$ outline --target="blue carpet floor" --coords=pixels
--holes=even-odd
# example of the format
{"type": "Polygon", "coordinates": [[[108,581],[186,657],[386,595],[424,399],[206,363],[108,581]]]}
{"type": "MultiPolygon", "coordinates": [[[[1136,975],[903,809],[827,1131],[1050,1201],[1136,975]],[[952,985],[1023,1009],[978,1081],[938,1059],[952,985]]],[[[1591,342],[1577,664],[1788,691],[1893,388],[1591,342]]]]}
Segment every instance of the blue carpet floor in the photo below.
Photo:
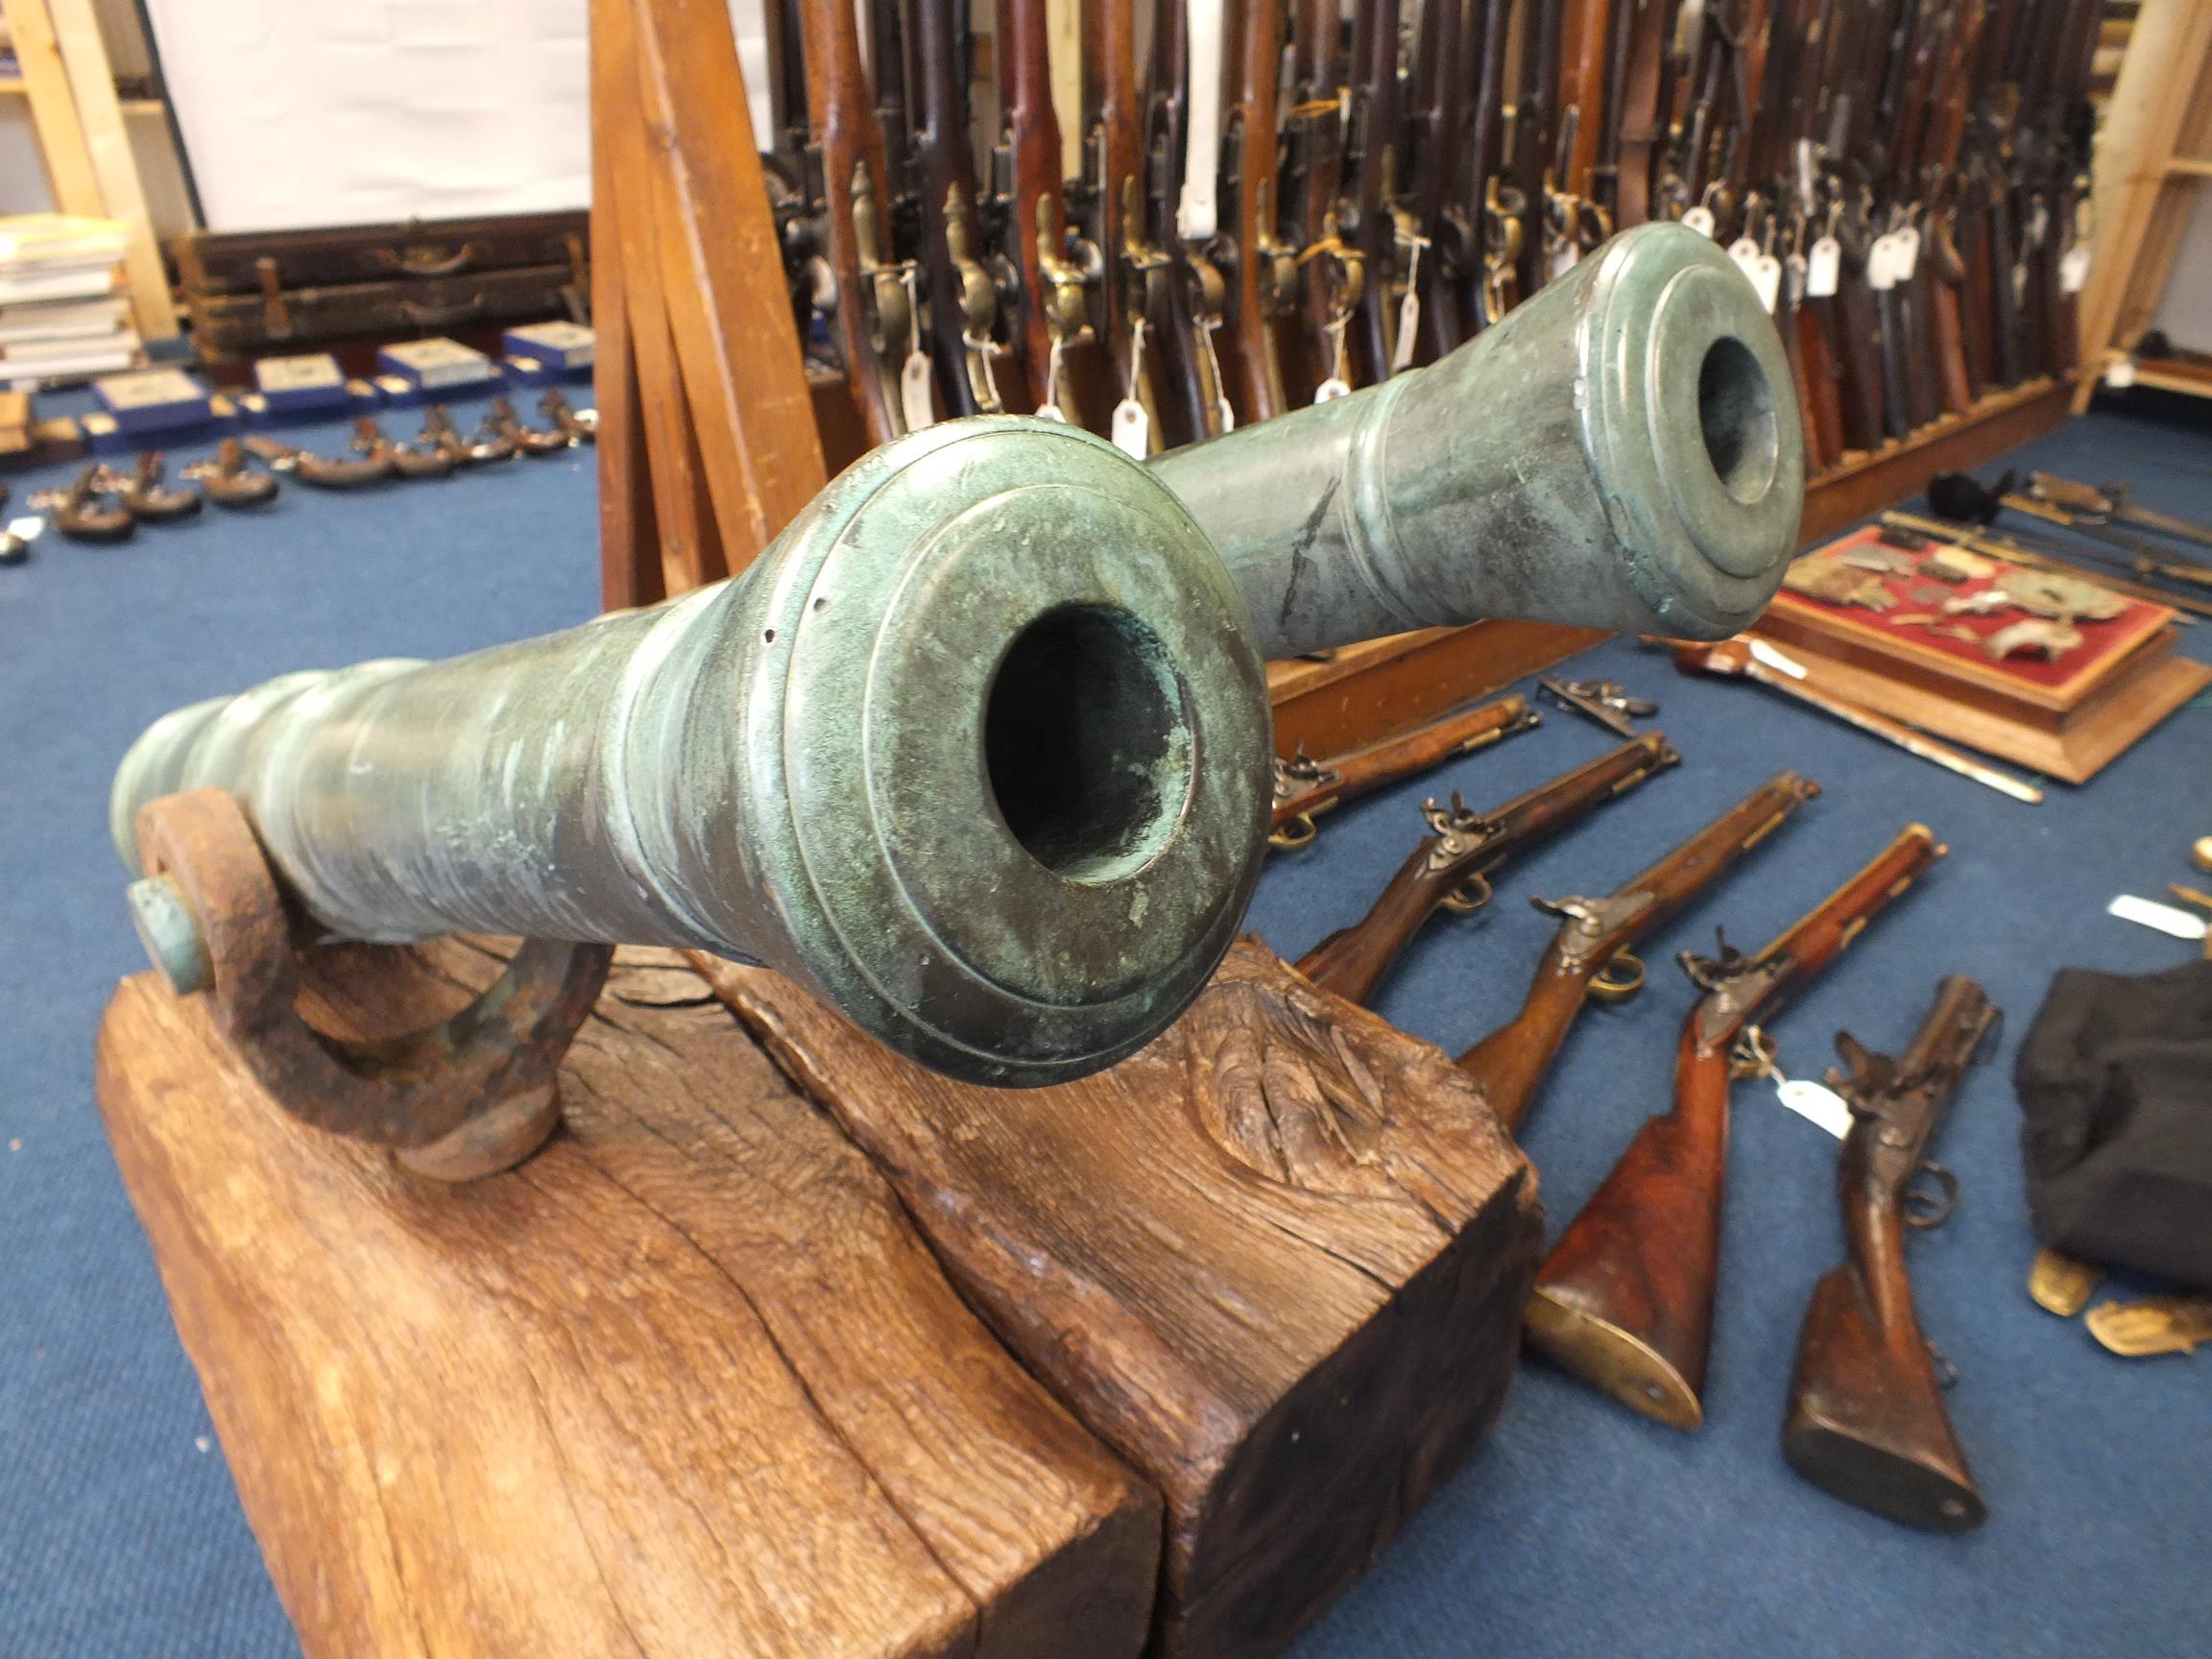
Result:
{"type": "MultiPolygon", "coordinates": [[[[1786,1070],[1816,1075],[1839,1024],[1882,1046],[1902,1043],[1941,973],[1979,976],[2012,1021],[1997,1062],[1974,1073],[1936,1146],[1966,1189],[1953,1222],[1911,1246],[1923,1320],[1963,1373],[1949,1404],[1991,1514],[1968,1538],[1923,1537],[1844,1506],[1792,1477],[1777,1453],[1778,1424],[1805,1295],[1839,1252],[1831,1142],[1755,1085],[1740,1085],[1708,1428],[1691,1436],[1651,1426],[1534,1362],[1527,1365],[1491,1443],[1297,1647],[1298,1659],[1454,1659],[1466,1654],[2184,1654],[2212,1646],[2211,1360],[2117,1361],[2024,1296],[2031,1255],[2008,1070],[2017,1038],[2059,963],[2142,973],[2181,961],[2190,948],[2104,916],[2114,892],[2160,896],[2212,823],[2212,707],[2186,709],[2088,787],[2019,806],[1748,687],[1680,680],[1658,654],[1615,642],[1577,662],[1657,698],[1685,764],[1509,872],[1490,911],[1432,926],[1379,998],[1389,1018],[1456,1052],[1511,1012],[1551,927],[1527,897],[1608,891],[1779,768],[1817,777],[1827,793],[1649,948],[1652,989],[1626,1008],[1590,1010],[1533,1110],[1526,1134],[1555,1228],[1575,1212],[1646,1115],[1663,1108],[1674,1034],[1692,993],[1667,962],[1723,924],[1746,949],[1763,944],[1913,818],[1932,824],[1953,854],[1774,1027],[1786,1070]]],[[[261,517],[217,514],[106,550],[44,541],[32,565],[0,578],[0,1655],[261,1658],[298,1652],[248,1529],[92,1104],[92,1035],[112,980],[142,967],[103,822],[108,779],[128,740],[163,710],[289,669],[391,655],[440,656],[583,620],[596,602],[589,452],[446,481],[335,497],[291,488],[261,517]]],[[[1602,750],[1606,733],[1558,713],[1539,731],[1333,817],[1316,846],[1269,869],[1252,924],[1287,955],[1356,916],[1422,831],[1413,807],[1431,790],[1493,804],[1602,750]]],[[[2083,478],[2132,477],[2148,502],[2212,519],[2212,442],[2171,426],[2099,414],[2022,454],[2083,478]]],[[[2212,659],[2212,623],[2184,647],[2212,659]]]]}

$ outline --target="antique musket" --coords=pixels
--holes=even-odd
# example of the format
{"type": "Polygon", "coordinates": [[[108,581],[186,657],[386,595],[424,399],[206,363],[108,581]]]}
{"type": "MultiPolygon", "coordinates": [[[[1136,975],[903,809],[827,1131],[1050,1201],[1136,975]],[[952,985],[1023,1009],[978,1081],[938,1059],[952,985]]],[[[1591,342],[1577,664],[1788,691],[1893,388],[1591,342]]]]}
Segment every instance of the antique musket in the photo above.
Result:
{"type": "Polygon", "coordinates": [[[1521,695],[1514,695],[1452,714],[1410,732],[1344,755],[1318,761],[1300,749],[1289,759],[1277,755],[1273,766],[1269,845],[1288,852],[1307,845],[1317,835],[1316,818],[1343,804],[1541,724],[1541,718],[1521,695]]]}
{"type": "Polygon", "coordinates": [[[1364,1003],[1406,946],[1439,907],[1468,914],[1490,902],[1490,876],[1504,862],[1680,759],[1662,732],[1638,736],[1486,813],[1471,811],[1455,792],[1449,810],[1431,799],[1421,808],[1431,832],[1407,859],[1358,923],[1330,934],[1294,964],[1314,984],[1355,1003],[1364,1003]]]}
{"type": "Polygon", "coordinates": [[[1987,1512],[1943,1405],[1939,1355],[1918,1325],[1906,1263],[1905,1229],[1939,1226],[1956,1203],[1957,1180],[1927,1158],[1927,1146],[1966,1069],[1984,1052],[1999,1017],[1981,987],[1968,977],[1954,974],[1941,980],[1927,1017],[1901,1059],[1870,1052],[1845,1033],[1836,1039],[1846,1070],[1829,1075],[1851,1108],[1853,1122],[1839,1154],[1837,1175],[1848,1257],[1819,1280],[1807,1309],[1782,1436],[1785,1456],[1797,1473],[1846,1501],[1909,1525],[1956,1533],[1976,1527],[1987,1512]],[[1936,1181],[1933,1191],[1913,1186],[1923,1174],[1936,1181]]]}
{"type": "Polygon", "coordinates": [[[1876,857],[1755,956],[1745,956],[1721,942],[1716,958],[1682,952],[1681,965],[1702,995],[1685,1022],[1677,1048],[1671,1111],[1647,1119],[1604,1181],[1559,1238],[1540,1268],[1527,1309],[1529,1344],[1558,1365],[1647,1417],[1679,1429],[1700,1426],[1718,1275],[1733,1078],[1772,1068],[1772,1049],[1755,1033],[1841,953],[1879,912],[1906,892],[1945,851],[1924,825],[1911,825],[1892,839],[1876,857]]]}
{"type": "MultiPolygon", "coordinates": [[[[743,575],[661,604],[443,662],[385,661],[290,676],[158,720],[126,755],[111,796],[111,833],[128,868],[140,874],[139,808],[179,790],[228,790],[299,914],[331,936],[394,943],[460,930],[697,949],[782,970],[893,1046],[948,1073],[998,1083],[1042,1084],[1095,1070],[1148,1042],[1195,996],[1235,936],[1265,854],[1272,739],[1263,661],[1415,628],[1505,615],[1679,637],[1728,636],[1767,603],[1797,536],[1803,450],[1779,343],[1748,286],[1708,240],[1657,225],[1620,236],[1503,324],[1431,367],[1145,465],[1071,425],[1020,418],[941,423],[880,446],[832,481],[743,575]]],[[[157,957],[186,990],[206,983],[187,940],[157,957]]]]}
{"type": "Polygon", "coordinates": [[[1820,791],[1816,781],[1783,771],[1655,864],[1608,897],[1531,901],[1538,909],[1561,917],[1561,928],[1540,963],[1519,1014],[1461,1054],[1457,1064],[1481,1084],[1489,1105],[1509,1132],[1517,1132],[1543,1078],[1589,997],[1619,1002],[1635,994],[1644,984],[1644,966],[1632,953],[1637,944],[1717,880],[1820,791]]]}

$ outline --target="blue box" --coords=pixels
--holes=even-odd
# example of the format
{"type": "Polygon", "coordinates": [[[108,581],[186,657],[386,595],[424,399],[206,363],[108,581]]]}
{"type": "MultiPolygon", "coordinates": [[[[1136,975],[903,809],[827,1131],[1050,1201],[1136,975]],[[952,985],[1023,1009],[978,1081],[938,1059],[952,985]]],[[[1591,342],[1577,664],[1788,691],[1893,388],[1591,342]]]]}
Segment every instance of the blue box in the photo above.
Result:
{"type": "Polygon", "coordinates": [[[346,376],[335,357],[325,352],[261,359],[253,365],[255,387],[269,412],[279,415],[311,414],[347,408],[351,402],[346,376]]]}
{"type": "Polygon", "coordinates": [[[118,431],[127,436],[150,435],[203,425],[215,418],[214,400],[207,387],[181,369],[158,368],[99,376],[91,382],[95,399],[114,421],[118,431]]]}
{"type": "Polygon", "coordinates": [[[592,328],[562,320],[508,328],[502,335],[502,350],[511,359],[531,359],[561,375],[589,371],[594,362],[595,334],[592,328]]]}
{"type": "Polygon", "coordinates": [[[378,362],[385,375],[401,380],[421,396],[436,396],[459,389],[496,383],[500,377],[497,364],[486,354],[446,337],[398,343],[379,349],[378,362]]]}

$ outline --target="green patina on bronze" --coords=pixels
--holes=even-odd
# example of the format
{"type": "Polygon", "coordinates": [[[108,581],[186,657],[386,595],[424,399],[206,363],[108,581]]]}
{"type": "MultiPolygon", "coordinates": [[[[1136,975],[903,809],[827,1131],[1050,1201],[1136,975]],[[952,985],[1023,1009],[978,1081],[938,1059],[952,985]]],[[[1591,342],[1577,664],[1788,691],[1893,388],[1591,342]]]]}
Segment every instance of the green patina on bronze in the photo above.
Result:
{"type": "Polygon", "coordinates": [[[746,575],[654,608],[442,663],[380,662],[284,679],[164,717],[135,743],[116,777],[112,831],[134,873],[133,812],[153,797],[212,783],[239,799],[276,871],[307,914],[338,935],[390,942],[469,928],[547,938],[687,946],[763,962],[808,983],[880,1038],[929,1065],[968,1078],[1032,1085],[1083,1074],[1146,1043],[1197,993],[1234,936],[1262,858],[1271,743],[1262,658],[1496,614],[1710,637],[1733,632],[1767,603],[1795,541],[1802,452],[1781,348],[1749,287],[1713,245],[1673,226],[1623,235],[1466,348],[1432,368],[1143,467],[1080,429],[1022,418],[948,423],[887,444],[834,480],[746,575]]]}

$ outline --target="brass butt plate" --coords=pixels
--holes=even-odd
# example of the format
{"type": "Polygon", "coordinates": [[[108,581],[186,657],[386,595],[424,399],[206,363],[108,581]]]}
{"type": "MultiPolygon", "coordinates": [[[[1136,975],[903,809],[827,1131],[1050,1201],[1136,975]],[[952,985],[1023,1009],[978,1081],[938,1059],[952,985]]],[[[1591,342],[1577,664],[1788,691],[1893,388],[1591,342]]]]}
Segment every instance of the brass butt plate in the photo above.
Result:
{"type": "Polygon", "coordinates": [[[1528,1344],[1554,1364],[1588,1382],[1638,1413],[1673,1428],[1693,1430],[1702,1427],[1702,1408],[1695,1389],[1647,1343],[1618,1326],[1572,1307],[1541,1288],[1531,1294],[1524,1313],[1528,1344]]]}

